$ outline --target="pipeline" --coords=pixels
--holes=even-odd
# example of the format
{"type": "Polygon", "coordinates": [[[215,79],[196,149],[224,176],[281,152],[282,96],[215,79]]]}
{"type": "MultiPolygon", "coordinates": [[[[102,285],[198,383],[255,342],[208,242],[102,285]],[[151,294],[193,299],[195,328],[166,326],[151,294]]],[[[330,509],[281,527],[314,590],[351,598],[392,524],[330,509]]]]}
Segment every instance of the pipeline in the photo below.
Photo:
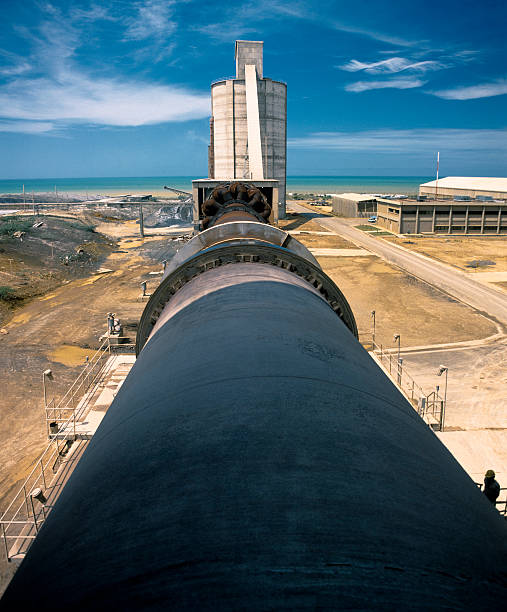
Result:
{"type": "MultiPolygon", "coordinates": [[[[207,227],[175,255],[142,315],[137,341],[138,358],[2,600],[2,609],[71,607],[78,610],[112,607],[123,610],[406,609],[416,610],[495,609],[507,593],[506,523],[358,342],[356,322],[346,299],[304,246],[287,233],[260,220],[244,206],[240,218],[227,222],[209,205],[207,227]]],[[[239,198],[236,194],[222,194],[223,204],[239,198]]]]}

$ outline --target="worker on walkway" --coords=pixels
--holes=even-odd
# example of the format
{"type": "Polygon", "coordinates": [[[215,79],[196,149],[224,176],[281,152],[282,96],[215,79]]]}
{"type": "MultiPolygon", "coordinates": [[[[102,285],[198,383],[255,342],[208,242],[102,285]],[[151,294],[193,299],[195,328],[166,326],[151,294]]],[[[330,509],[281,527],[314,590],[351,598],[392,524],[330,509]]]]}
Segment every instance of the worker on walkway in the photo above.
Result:
{"type": "Polygon", "coordinates": [[[499,483],[495,479],[495,472],[490,469],[485,473],[484,484],[484,495],[488,498],[491,503],[495,504],[500,492],[500,487],[499,483]]]}

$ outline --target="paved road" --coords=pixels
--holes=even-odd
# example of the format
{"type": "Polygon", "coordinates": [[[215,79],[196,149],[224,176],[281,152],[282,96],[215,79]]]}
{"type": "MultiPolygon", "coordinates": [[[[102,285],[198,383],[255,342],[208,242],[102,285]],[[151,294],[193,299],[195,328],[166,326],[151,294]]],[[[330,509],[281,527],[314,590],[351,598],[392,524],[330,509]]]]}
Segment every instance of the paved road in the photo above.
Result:
{"type": "Polygon", "coordinates": [[[366,233],[351,226],[344,220],[334,217],[322,216],[301,205],[290,202],[289,208],[295,212],[307,214],[327,230],[332,231],[362,247],[367,249],[414,276],[436,287],[455,298],[485,313],[503,323],[507,325],[507,295],[471,279],[467,274],[437,261],[399,247],[381,239],[370,236],[366,233]]]}

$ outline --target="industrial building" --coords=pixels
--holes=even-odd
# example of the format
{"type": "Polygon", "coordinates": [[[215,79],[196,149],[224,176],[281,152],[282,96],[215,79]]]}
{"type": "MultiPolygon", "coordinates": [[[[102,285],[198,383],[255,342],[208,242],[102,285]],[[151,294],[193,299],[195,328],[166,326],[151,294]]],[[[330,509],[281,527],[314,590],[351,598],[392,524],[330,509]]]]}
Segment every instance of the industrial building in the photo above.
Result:
{"type": "Polygon", "coordinates": [[[507,199],[507,178],[477,177],[446,177],[438,180],[431,181],[420,185],[419,190],[420,195],[432,196],[437,199],[442,198],[466,197],[473,199],[480,197],[495,199],[507,199]]]}
{"type": "Polygon", "coordinates": [[[212,84],[211,91],[212,115],[210,121],[210,143],[208,157],[208,178],[220,181],[245,180],[256,184],[257,180],[273,179],[278,181],[279,213],[282,219],[285,215],[286,167],[286,110],[287,88],[285,83],[263,77],[263,41],[235,41],[236,78],[221,80],[212,84]]]}
{"type": "Polygon", "coordinates": [[[334,213],[346,217],[366,217],[376,213],[377,207],[376,198],[370,194],[344,193],[332,197],[332,209],[334,213]]]}
{"type": "Polygon", "coordinates": [[[437,201],[397,200],[377,199],[377,224],[397,234],[416,234],[421,233],[507,235],[507,202],[474,200],[469,202],[465,201],[437,201]]]}

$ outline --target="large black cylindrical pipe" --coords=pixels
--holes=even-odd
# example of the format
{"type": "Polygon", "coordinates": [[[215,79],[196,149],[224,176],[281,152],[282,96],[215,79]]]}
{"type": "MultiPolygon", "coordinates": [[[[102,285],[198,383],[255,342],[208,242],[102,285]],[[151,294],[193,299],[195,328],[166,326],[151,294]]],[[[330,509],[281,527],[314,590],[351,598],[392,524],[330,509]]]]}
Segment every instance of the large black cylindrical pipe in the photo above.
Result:
{"type": "Polygon", "coordinates": [[[2,601],[6,609],[68,607],[74,609],[271,609],[494,609],[505,597],[506,542],[504,521],[360,345],[318,289],[292,271],[262,263],[226,264],[200,273],[186,283],[164,307],[144,348],[2,601]]]}

